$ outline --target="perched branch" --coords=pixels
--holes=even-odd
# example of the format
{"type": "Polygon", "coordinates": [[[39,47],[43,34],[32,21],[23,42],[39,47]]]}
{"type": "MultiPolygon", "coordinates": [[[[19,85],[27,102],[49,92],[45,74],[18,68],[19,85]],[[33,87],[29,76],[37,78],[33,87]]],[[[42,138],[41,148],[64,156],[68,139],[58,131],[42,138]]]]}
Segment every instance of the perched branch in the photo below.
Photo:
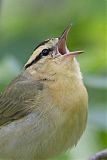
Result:
{"type": "Polygon", "coordinates": [[[101,151],[97,153],[92,157],[88,160],[107,160],[107,149],[102,151],[101,151]]]}

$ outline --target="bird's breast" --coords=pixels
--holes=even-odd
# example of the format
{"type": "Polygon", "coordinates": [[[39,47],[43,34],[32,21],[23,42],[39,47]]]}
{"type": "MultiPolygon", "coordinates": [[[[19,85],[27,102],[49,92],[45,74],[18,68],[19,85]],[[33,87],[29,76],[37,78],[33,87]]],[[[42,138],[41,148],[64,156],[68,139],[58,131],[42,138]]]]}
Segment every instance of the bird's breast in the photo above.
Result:
{"type": "Polygon", "coordinates": [[[58,81],[50,86],[49,87],[49,93],[51,96],[51,102],[56,114],[51,115],[51,117],[53,117],[56,127],[58,130],[58,139],[63,147],[70,147],[76,144],[78,140],[82,134],[85,128],[87,119],[87,113],[88,99],[87,92],[83,84],[83,82],[77,79],[74,79],[66,78],[62,81],[63,80],[58,81]],[[60,114],[57,114],[58,113],[60,114]]]}

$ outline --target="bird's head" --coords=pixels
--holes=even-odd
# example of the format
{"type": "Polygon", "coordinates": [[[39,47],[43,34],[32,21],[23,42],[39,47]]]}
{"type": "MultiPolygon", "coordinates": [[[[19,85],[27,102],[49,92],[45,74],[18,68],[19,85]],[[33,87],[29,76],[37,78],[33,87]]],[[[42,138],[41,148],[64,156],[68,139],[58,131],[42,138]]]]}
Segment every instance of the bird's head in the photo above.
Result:
{"type": "Polygon", "coordinates": [[[54,38],[48,39],[38,45],[35,49],[33,53],[26,64],[25,65],[25,70],[29,71],[36,79],[47,80],[52,80],[56,78],[56,77],[63,76],[70,77],[74,74],[80,74],[80,78],[81,76],[79,66],[76,60],[75,61],[75,56],[83,52],[84,51],[78,51],[70,52],[68,48],[67,47],[66,42],[68,33],[71,27],[70,25],[69,27],[67,27],[59,38],[54,38]]]}

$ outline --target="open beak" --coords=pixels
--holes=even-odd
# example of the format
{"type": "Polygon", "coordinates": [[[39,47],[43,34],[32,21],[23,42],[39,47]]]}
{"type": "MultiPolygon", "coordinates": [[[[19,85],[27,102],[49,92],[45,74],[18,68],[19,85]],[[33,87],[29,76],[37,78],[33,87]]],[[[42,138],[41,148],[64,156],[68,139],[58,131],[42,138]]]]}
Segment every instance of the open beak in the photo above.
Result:
{"type": "Polygon", "coordinates": [[[73,56],[83,53],[83,51],[76,51],[70,52],[68,48],[67,47],[66,43],[68,34],[71,28],[71,25],[69,25],[64,31],[60,37],[59,36],[58,47],[57,45],[58,48],[58,52],[62,55],[66,55],[64,54],[71,55],[75,55],[73,56]]]}

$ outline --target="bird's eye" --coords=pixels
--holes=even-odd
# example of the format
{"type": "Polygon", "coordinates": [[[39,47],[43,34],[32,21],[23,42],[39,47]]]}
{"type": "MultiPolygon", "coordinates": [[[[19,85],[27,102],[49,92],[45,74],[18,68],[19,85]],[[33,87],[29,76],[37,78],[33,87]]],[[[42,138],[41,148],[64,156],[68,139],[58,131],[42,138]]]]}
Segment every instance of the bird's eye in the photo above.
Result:
{"type": "Polygon", "coordinates": [[[43,49],[41,53],[42,56],[47,56],[49,54],[50,50],[51,49],[43,49]]]}

